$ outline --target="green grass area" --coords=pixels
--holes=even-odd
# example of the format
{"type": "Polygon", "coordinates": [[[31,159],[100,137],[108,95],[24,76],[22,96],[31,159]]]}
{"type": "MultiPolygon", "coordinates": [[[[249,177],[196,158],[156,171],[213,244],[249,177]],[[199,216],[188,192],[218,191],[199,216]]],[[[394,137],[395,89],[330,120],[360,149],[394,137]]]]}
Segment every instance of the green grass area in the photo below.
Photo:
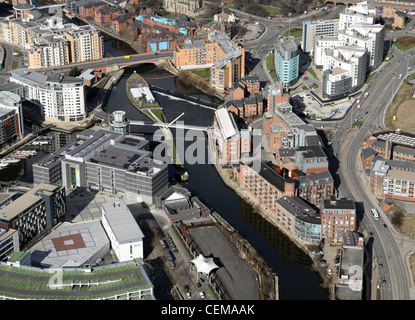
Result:
{"type": "Polygon", "coordinates": [[[310,89],[306,86],[304,86],[303,85],[302,90],[307,91],[310,89]]]}
{"type": "Polygon", "coordinates": [[[294,36],[292,37],[298,38],[302,37],[302,33],[303,31],[302,26],[295,26],[291,28],[283,34],[283,37],[294,36]]]}
{"type": "Polygon", "coordinates": [[[202,78],[206,79],[210,79],[210,68],[205,68],[201,69],[195,69],[187,70],[193,73],[202,78]]]}
{"type": "Polygon", "coordinates": [[[274,52],[273,52],[269,54],[266,59],[266,66],[271,76],[275,83],[277,79],[277,78],[275,70],[275,65],[274,52]]]}
{"type": "Polygon", "coordinates": [[[106,79],[110,77],[110,75],[105,75],[96,85],[95,87],[99,89],[103,86],[106,80],[106,79]]]}
{"type": "Polygon", "coordinates": [[[282,9],[280,9],[276,7],[266,6],[262,6],[264,9],[272,15],[278,15],[283,14],[281,10],[282,9]]]}
{"type": "MultiPolygon", "coordinates": [[[[167,123],[167,119],[164,113],[163,109],[158,108],[155,108],[151,109],[151,111],[161,122],[166,123],[167,123]]],[[[152,114],[147,110],[143,110],[143,112],[147,114],[149,117],[153,119],[154,118],[152,114]]]]}
{"type": "Polygon", "coordinates": [[[365,84],[369,84],[373,77],[375,76],[377,72],[372,72],[374,73],[370,74],[368,78],[366,79],[365,84]]]}
{"type": "Polygon", "coordinates": [[[359,128],[363,125],[364,121],[356,121],[358,122],[354,122],[352,125],[352,128],[359,128]]]}
{"type": "Polygon", "coordinates": [[[308,72],[312,75],[315,80],[319,80],[318,79],[317,75],[312,67],[311,67],[306,71],[308,72]]]}
{"type": "Polygon", "coordinates": [[[401,50],[406,51],[414,47],[415,47],[415,37],[398,37],[396,42],[394,44],[397,48],[401,50]]]}
{"type": "Polygon", "coordinates": [[[316,20],[321,19],[331,13],[334,10],[327,10],[325,11],[319,15],[313,17],[311,20],[316,20]]]}
{"type": "Polygon", "coordinates": [[[22,52],[20,50],[16,49],[12,50],[15,51],[13,52],[17,54],[14,56],[18,57],[21,57],[22,56],[22,52]]]}
{"type": "Polygon", "coordinates": [[[16,69],[20,66],[19,65],[17,61],[13,61],[12,64],[12,69],[16,69]]]}

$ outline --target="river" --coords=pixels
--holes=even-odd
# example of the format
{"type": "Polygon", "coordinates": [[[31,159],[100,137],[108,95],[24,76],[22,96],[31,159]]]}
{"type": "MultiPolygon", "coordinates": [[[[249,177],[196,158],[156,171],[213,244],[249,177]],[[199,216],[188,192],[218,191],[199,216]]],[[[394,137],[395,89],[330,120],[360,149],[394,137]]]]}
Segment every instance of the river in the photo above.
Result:
{"type": "MultiPolygon", "coordinates": [[[[266,220],[248,203],[240,197],[224,183],[213,165],[207,164],[198,164],[190,165],[185,162],[185,167],[190,175],[190,180],[182,185],[187,188],[203,202],[217,212],[225,219],[258,251],[268,264],[277,274],[279,278],[279,299],[284,300],[329,300],[327,290],[321,287],[321,280],[319,276],[312,268],[312,260],[286,236],[266,220]]],[[[179,119],[187,124],[201,126],[210,126],[213,122],[214,111],[186,102],[154,93],[155,98],[164,109],[167,119],[171,121],[184,112],[184,116],[179,119]]],[[[107,109],[109,113],[118,110],[124,110],[129,120],[148,120],[142,114],[131,105],[125,94],[125,85],[128,77],[134,70],[130,68],[126,70],[125,74],[113,90],[107,102],[107,109]]],[[[185,86],[176,78],[171,78],[156,80],[149,79],[158,76],[162,77],[169,74],[146,65],[135,69],[141,75],[149,78],[147,82],[158,86],[180,91],[190,95],[212,100],[194,88],[185,86]]],[[[143,130],[132,126],[131,131],[137,134],[145,132],[150,133],[154,128],[143,130]]]]}

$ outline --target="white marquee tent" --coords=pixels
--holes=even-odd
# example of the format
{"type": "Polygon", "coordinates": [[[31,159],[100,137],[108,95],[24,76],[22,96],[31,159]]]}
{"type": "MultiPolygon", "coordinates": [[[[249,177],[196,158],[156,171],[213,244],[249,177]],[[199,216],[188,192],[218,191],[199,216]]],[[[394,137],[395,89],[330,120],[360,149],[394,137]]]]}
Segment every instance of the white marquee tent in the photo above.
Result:
{"type": "Polygon", "coordinates": [[[213,258],[207,258],[202,255],[200,255],[191,261],[195,266],[198,273],[203,273],[209,275],[210,272],[215,269],[220,267],[214,263],[213,258]]]}

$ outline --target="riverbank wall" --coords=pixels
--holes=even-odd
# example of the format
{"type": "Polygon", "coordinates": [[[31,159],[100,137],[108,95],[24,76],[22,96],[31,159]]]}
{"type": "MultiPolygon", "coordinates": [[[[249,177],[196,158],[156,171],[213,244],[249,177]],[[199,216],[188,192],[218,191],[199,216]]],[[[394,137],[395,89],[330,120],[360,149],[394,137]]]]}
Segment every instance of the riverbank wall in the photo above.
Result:
{"type": "Polygon", "coordinates": [[[213,212],[211,216],[216,223],[218,228],[237,249],[241,257],[247,260],[257,275],[260,285],[260,300],[279,300],[278,275],[271,269],[253,246],[244,238],[225,220],[217,213],[213,212]]]}
{"type": "Polygon", "coordinates": [[[219,93],[216,89],[211,86],[205,79],[189,71],[185,70],[179,70],[175,67],[170,59],[166,58],[159,64],[159,68],[161,68],[173,74],[178,77],[181,81],[187,85],[193,86],[205,94],[218,99],[222,101],[226,101],[226,94],[219,93]]]}
{"type": "Polygon", "coordinates": [[[223,168],[217,161],[214,165],[216,170],[224,183],[226,185],[247,202],[257,209],[258,213],[271,224],[275,226],[283,233],[299,248],[308,255],[313,262],[313,270],[320,275],[321,282],[321,286],[329,291],[329,296],[332,297],[333,295],[333,286],[331,280],[327,276],[326,269],[320,265],[319,261],[312,252],[309,245],[303,243],[297,239],[288,234],[283,230],[276,225],[274,221],[270,217],[268,212],[250,195],[242,190],[232,178],[232,171],[226,168],[223,168]]]}

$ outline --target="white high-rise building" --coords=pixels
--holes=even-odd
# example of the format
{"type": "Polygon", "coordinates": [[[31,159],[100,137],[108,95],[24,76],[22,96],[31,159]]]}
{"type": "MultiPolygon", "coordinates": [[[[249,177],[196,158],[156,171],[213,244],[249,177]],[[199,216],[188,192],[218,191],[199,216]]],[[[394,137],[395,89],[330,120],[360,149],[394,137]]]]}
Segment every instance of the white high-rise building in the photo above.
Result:
{"type": "Polygon", "coordinates": [[[83,121],[86,116],[85,107],[84,84],[83,80],[75,77],[60,75],[55,75],[47,76],[29,69],[17,69],[10,72],[10,81],[20,84],[25,88],[24,93],[24,98],[41,107],[41,111],[46,121],[59,122],[76,122],[83,121]]]}
{"type": "Polygon", "coordinates": [[[321,20],[305,21],[303,24],[303,32],[302,37],[301,48],[304,53],[309,53],[310,55],[314,55],[315,42],[317,38],[324,37],[334,37],[337,35],[339,28],[339,19],[332,19],[330,20],[321,20]]]}
{"type": "Polygon", "coordinates": [[[363,23],[364,24],[374,24],[376,16],[376,8],[372,5],[367,2],[368,1],[364,1],[352,6],[347,8],[340,14],[339,21],[339,30],[346,29],[351,25],[363,23]]]}
{"type": "Polygon", "coordinates": [[[385,32],[384,26],[379,24],[375,24],[376,13],[376,9],[371,5],[366,2],[361,2],[354,6],[347,8],[340,14],[339,25],[339,29],[337,35],[333,37],[326,37],[320,36],[314,40],[314,64],[323,70],[323,97],[333,98],[345,96],[359,89],[364,83],[365,77],[370,71],[379,67],[383,60],[383,48],[385,32]]]}

